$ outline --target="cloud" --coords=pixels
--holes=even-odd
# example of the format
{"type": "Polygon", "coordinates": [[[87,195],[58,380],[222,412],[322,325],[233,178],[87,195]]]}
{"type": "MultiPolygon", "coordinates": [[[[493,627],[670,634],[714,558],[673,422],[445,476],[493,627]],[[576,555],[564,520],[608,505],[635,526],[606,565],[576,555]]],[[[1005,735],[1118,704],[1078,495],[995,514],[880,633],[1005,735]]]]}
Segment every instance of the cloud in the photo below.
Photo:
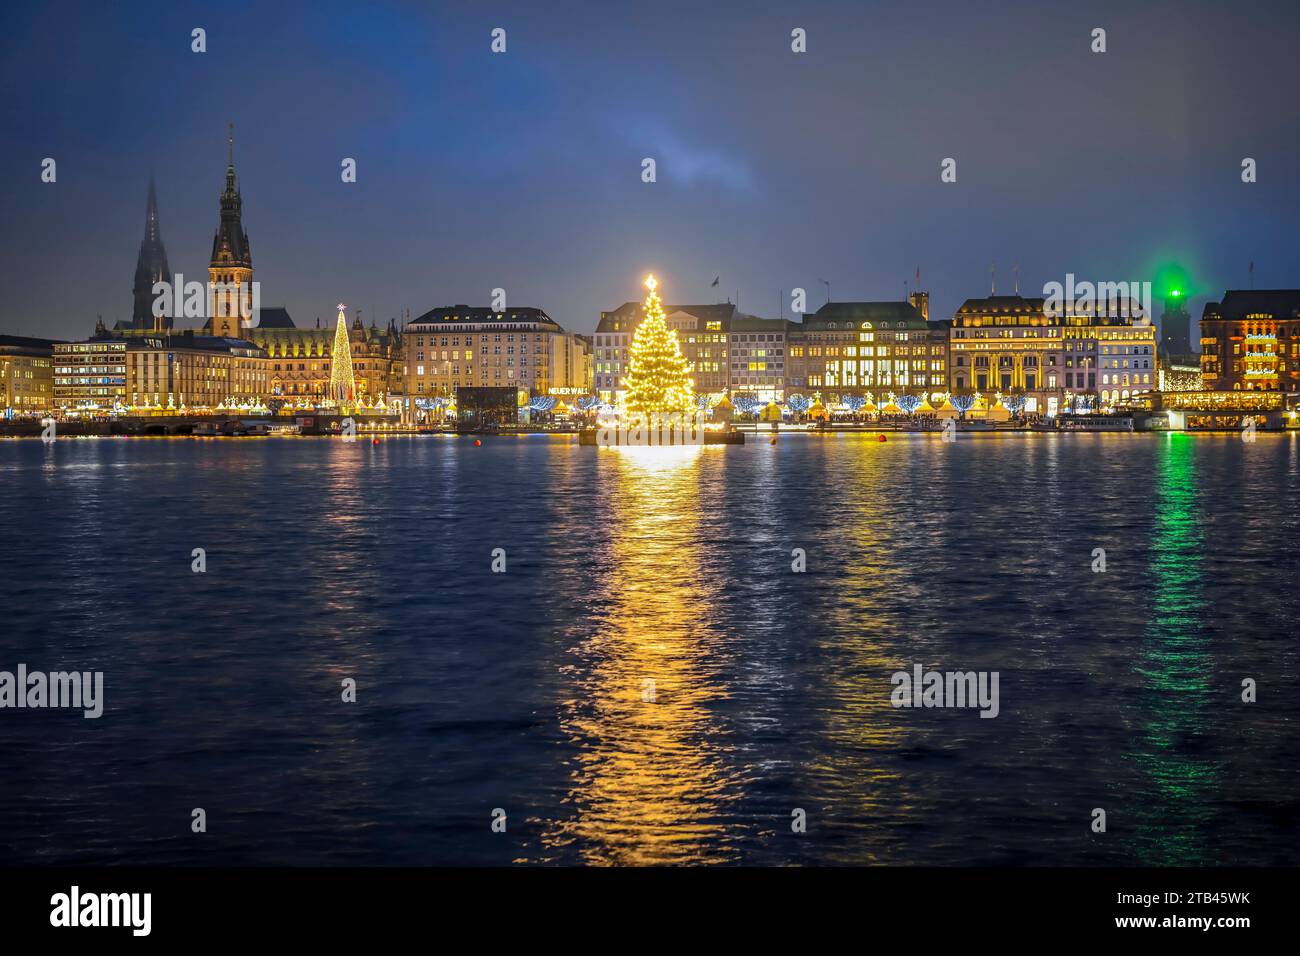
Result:
{"type": "Polygon", "coordinates": [[[655,158],[658,179],[691,187],[719,186],[739,194],[751,194],[757,191],[756,179],[748,163],[716,144],[702,145],[693,142],[659,124],[638,124],[633,128],[628,128],[625,120],[620,123],[627,139],[643,156],[655,158]]]}

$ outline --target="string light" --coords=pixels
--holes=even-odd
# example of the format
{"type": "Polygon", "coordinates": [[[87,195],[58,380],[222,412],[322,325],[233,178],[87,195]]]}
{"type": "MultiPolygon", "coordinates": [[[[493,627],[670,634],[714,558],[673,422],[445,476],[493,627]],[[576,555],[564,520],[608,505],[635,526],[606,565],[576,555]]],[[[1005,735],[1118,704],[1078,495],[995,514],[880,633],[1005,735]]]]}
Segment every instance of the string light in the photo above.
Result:
{"type": "Polygon", "coordinates": [[[636,329],[630,349],[624,404],[632,415],[642,415],[679,413],[689,416],[694,405],[694,384],[689,375],[689,365],[681,350],[676,331],[668,327],[657,289],[658,284],[652,274],[645,283],[648,290],[643,307],[645,318],[636,329]]]}
{"type": "Polygon", "coordinates": [[[340,404],[352,401],[355,394],[355,384],[350,349],[350,342],[344,314],[345,307],[341,302],[338,306],[338,320],[331,357],[330,396],[340,404]]]}

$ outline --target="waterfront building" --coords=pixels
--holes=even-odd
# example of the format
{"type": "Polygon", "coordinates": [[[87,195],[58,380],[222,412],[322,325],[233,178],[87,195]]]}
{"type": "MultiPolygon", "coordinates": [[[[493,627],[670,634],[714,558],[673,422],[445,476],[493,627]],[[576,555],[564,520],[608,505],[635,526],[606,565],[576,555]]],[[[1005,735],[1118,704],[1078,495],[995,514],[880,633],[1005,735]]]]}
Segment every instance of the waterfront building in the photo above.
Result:
{"type": "Polygon", "coordinates": [[[1068,347],[1075,343],[1082,350],[1094,350],[1100,378],[1100,397],[1104,404],[1147,401],[1156,386],[1157,355],[1156,330],[1153,324],[1140,322],[1132,323],[1100,321],[1071,323],[1066,326],[1067,362],[1070,356],[1068,347]]]}
{"type": "MultiPolygon", "coordinates": [[[[1048,411],[1048,398],[1059,398],[1064,385],[1064,336],[1063,321],[1046,316],[1043,298],[1027,299],[1016,294],[966,300],[954,316],[950,334],[950,389],[957,393],[975,391],[984,394],[998,391],[1009,395],[1016,389],[1027,393],[1027,411],[1048,411]]],[[[1097,382],[1094,353],[1071,356],[1071,388],[1080,391],[1095,390],[1097,382]]]]}
{"type": "Polygon", "coordinates": [[[1026,412],[1053,415],[1077,394],[1094,395],[1106,404],[1140,400],[1155,388],[1157,350],[1154,326],[1148,321],[1111,317],[1119,311],[1108,306],[1089,314],[1047,315],[1042,298],[1028,298],[1015,294],[966,300],[954,316],[950,337],[949,379],[951,391],[1024,396],[1026,412]]]}
{"type": "Polygon", "coordinates": [[[1201,374],[1206,389],[1214,391],[1280,391],[1293,393],[1300,389],[1300,290],[1228,290],[1221,301],[1206,303],[1201,320],[1201,374]]]}
{"type": "Polygon", "coordinates": [[[153,176],[150,176],[146,212],[145,234],[139,249],[133,287],[133,307],[131,328],[142,331],[161,332],[173,327],[173,318],[169,313],[156,318],[153,313],[153,305],[156,298],[153,288],[155,283],[164,282],[171,286],[173,279],[162,239],[155,184],[153,176]]]}
{"type": "MultiPolygon", "coordinates": [[[[269,307],[260,309],[258,325],[245,330],[245,338],[266,351],[270,362],[270,394],[292,401],[309,402],[323,400],[329,396],[336,334],[336,328],[323,327],[318,319],[314,328],[299,328],[284,307],[269,307]]],[[[366,327],[359,312],[347,329],[357,399],[371,403],[401,390],[404,368],[401,334],[394,322],[382,330],[373,323],[366,327]]]]}
{"type": "Polygon", "coordinates": [[[738,315],[733,318],[728,335],[728,347],[730,358],[729,390],[733,396],[750,395],[762,403],[779,402],[784,399],[786,380],[786,321],[778,319],[768,319],[745,315],[738,315]]]}
{"type": "Polygon", "coordinates": [[[176,335],[132,336],[126,339],[126,404],[130,409],[209,410],[222,406],[252,406],[264,404],[270,394],[269,360],[265,350],[246,340],[201,335],[188,330],[176,335]]]}
{"type": "MultiPolygon", "coordinates": [[[[711,305],[663,305],[666,324],[677,332],[680,347],[687,361],[697,394],[720,394],[732,386],[733,371],[730,360],[730,335],[734,320],[755,318],[738,312],[734,305],[728,303],[711,305]]],[[[621,404],[632,338],[644,316],[641,302],[628,301],[615,309],[601,314],[593,339],[593,387],[603,402],[621,404]]],[[[740,334],[759,335],[757,328],[740,334]]],[[[762,334],[776,334],[765,329],[762,334]]]]}
{"type": "MultiPolygon", "coordinates": [[[[594,388],[594,336],[575,333],[573,337],[575,341],[574,354],[576,381],[568,394],[577,395],[592,395],[594,388]]],[[[556,387],[552,386],[553,395],[556,387]]]]}
{"type": "Polygon", "coordinates": [[[512,387],[534,396],[548,394],[552,388],[588,388],[583,338],[565,330],[539,307],[513,308],[500,312],[487,308],[460,304],[432,309],[406,324],[403,334],[405,345],[405,393],[409,399],[451,397],[459,387],[512,387]]]}
{"type": "Polygon", "coordinates": [[[1209,390],[1198,388],[1186,391],[1163,391],[1154,395],[1153,408],[1166,414],[1171,428],[1192,431],[1240,431],[1249,419],[1260,429],[1296,428],[1295,410],[1286,408],[1286,396],[1283,392],[1252,389],[1230,390],[1209,390]]]}
{"type": "MultiPolygon", "coordinates": [[[[259,309],[257,326],[244,327],[242,340],[267,353],[269,380],[267,396],[283,398],[294,404],[313,404],[329,397],[336,329],[322,326],[318,318],[315,327],[299,328],[285,307],[276,306],[259,309]]],[[[400,389],[403,371],[401,337],[393,321],[383,330],[373,324],[364,327],[359,313],[348,329],[357,399],[372,403],[400,389]]],[[[107,334],[128,340],[149,334],[124,327],[120,324],[107,334]]],[[[226,338],[211,335],[211,321],[196,330],[189,330],[193,335],[226,338]]]]}
{"type": "Polygon", "coordinates": [[[54,406],[53,371],[53,347],[58,343],[54,340],[0,334],[0,413],[4,418],[40,415],[50,412],[54,406]]]}
{"type": "Polygon", "coordinates": [[[566,333],[553,339],[549,355],[550,365],[547,375],[546,393],[558,396],[571,396],[590,395],[592,390],[592,352],[591,337],[573,333],[566,333]]]}
{"type": "Polygon", "coordinates": [[[108,413],[117,405],[124,404],[127,394],[127,338],[108,336],[100,324],[96,338],[84,341],[55,343],[53,347],[54,404],[57,410],[64,412],[108,413]]]}
{"type": "Polygon", "coordinates": [[[869,395],[881,405],[888,394],[936,397],[947,390],[949,323],[928,321],[928,293],[917,292],[906,301],[832,302],[788,325],[787,391],[822,391],[829,396],[869,395]]]}
{"type": "Polygon", "coordinates": [[[123,334],[105,329],[101,322],[94,337],[86,341],[54,344],[54,404],[62,412],[99,414],[148,409],[214,409],[220,405],[255,405],[270,396],[269,360],[265,351],[249,341],[201,334],[191,330],[168,334],[123,334]]]}

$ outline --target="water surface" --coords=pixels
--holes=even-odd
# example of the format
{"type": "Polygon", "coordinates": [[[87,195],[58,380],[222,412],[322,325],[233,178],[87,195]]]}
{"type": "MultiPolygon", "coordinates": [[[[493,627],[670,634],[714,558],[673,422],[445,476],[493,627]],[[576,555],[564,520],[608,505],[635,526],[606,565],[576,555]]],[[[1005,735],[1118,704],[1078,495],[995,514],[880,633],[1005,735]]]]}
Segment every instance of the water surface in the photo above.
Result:
{"type": "Polygon", "coordinates": [[[933,436],[786,436],[737,448],[593,449],[556,437],[470,439],[412,437],[346,444],[337,439],[116,439],[0,442],[0,575],[6,593],[0,668],[104,670],[107,708],[98,721],[67,711],[0,710],[0,863],[361,864],[655,863],[832,864],[1300,864],[1300,659],[1296,647],[1300,437],[1262,433],[1252,446],[1231,435],[964,435],[950,445],[933,436]],[[976,710],[891,708],[890,674],[913,666],[1000,673],[1000,716],[981,720],[976,710]],[[208,833],[190,832],[192,808],[207,810],[208,833]],[[1258,681],[1258,703],[1241,703],[1244,677],[1258,681]],[[1107,833],[1089,832],[1095,807],[1107,810],[1107,833]],[[341,681],[357,681],[357,703],[341,702],[341,681]],[[191,571],[193,548],[206,549],[206,574],[191,571]],[[493,548],[506,550],[506,573],[491,573],[493,548]],[[490,830],[493,809],[506,810],[506,833],[490,830]],[[807,833],[790,831],[795,809],[807,813],[807,833]],[[807,572],[791,572],[794,548],[806,552],[807,572]],[[1096,547],[1106,549],[1106,573],[1091,571],[1096,547]]]}

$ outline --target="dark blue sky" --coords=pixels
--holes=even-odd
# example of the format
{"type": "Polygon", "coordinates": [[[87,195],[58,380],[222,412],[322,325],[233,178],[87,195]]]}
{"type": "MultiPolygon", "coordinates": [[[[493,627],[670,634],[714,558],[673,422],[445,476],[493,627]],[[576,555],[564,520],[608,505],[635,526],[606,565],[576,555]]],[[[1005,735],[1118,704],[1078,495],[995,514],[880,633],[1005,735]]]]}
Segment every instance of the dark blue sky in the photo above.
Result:
{"type": "Polygon", "coordinates": [[[899,298],[918,265],[936,317],[950,315],[965,297],[987,293],[989,263],[997,263],[999,290],[1008,292],[1015,263],[1026,295],[1071,271],[1089,280],[1151,279],[1157,264],[1177,260],[1191,272],[1199,298],[1246,285],[1253,260],[1257,287],[1300,286],[1300,98],[1296,94],[1297,3],[1090,3],[556,3],[7,4],[0,16],[0,202],[4,289],[0,331],[68,337],[89,334],[95,315],[127,320],[150,169],[156,171],[164,237],[172,269],[204,281],[224,171],[226,121],[236,122],[236,160],[263,305],[283,304],[305,325],[341,300],[381,319],[450,303],[486,304],[492,287],[505,287],[511,304],[541,306],[567,327],[590,331],[602,310],[636,297],[645,271],[660,273],[668,301],[708,302],[738,293],[742,310],[775,317],[781,288],[805,287],[812,308],[824,301],[824,277],[837,300],[899,298]],[[790,29],[807,29],[809,53],[790,53],[790,29]],[[1089,52],[1092,27],[1108,29],[1108,53],[1089,52]],[[208,53],[190,53],[190,29],[207,28],[208,53]],[[341,158],[357,158],[359,183],[340,182],[341,158]],[[1258,160],[1259,183],[1240,183],[1243,156],[1258,160]],[[957,158],[958,183],[940,183],[940,160],[957,158]],[[40,161],[58,160],[58,184],[40,183],[40,161]],[[656,157],[659,182],[641,183],[641,158],[656,157]],[[492,55],[489,32],[508,30],[508,53],[492,55]]]}

